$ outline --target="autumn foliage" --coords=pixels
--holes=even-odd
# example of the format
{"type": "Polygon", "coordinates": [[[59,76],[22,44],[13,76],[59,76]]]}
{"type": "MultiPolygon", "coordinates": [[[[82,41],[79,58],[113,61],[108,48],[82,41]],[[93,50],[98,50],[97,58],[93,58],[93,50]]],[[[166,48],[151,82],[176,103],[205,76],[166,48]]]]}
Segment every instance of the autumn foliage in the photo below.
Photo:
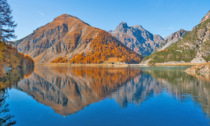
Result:
{"type": "Polygon", "coordinates": [[[51,61],[51,63],[67,63],[68,61],[69,60],[65,57],[60,57],[56,58],[56,59],[51,61]]]}
{"type": "Polygon", "coordinates": [[[20,59],[19,57],[20,62],[20,66],[23,67],[27,67],[34,66],[34,62],[32,58],[28,55],[27,54],[19,53],[20,57],[19,55],[20,59]]]}
{"type": "Polygon", "coordinates": [[[124,45],[114,38],[109,34],[104,31],[101,31],[91,42],[93,51],[86,53],[84,53],[84,52],[73,57],[70,61],[72,63],[102,63],[108,59],[108,58],[113,57],[120,58],[121,60],[121,62],[132,63],[138,63],[141,61],[140,56],[129,49],[124,45]]]}
{"type": "Polygon", "coordinates": [[[80,67],[82,68],[75,68],[71,69],[73,75],[79,76],[82,78],[89,78],[90,81],[91,79],[91,83],[90,88],[95,92],[99,95],[97,96],[103,97],[108,95],[114,90],[118,88],[124,84],[129,80],[140,74],[140,70],[134,69],[136,70],[131,69],[127,69],[121,68],[120,69],[116,68],[115,69],[105,68],[96,67],[92,68],[84,67],[86,68],[80,67]]]}

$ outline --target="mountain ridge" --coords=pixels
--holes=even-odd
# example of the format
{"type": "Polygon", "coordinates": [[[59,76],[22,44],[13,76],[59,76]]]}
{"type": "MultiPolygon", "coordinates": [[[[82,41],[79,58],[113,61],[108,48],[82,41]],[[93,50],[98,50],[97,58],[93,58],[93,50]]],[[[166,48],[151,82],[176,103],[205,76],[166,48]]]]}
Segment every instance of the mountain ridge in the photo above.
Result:
{"type": "Polygon", "coordinates": [[[55,62],[62,63],[66,62],[77,63],[102,63],[106,61],[110,58],[115,57],[116,61],[113,62],[119,62],[138,63],[141,59],[140,55],[133,52],[110,35],[105,31],[98,28],[93,27],[76,17],[66,14],[64,14],[57,17],[51,22],[35,30],[34,32],[17,42],[18,51],[30,55],[34,59],[36,63],[44,63],[55,62]],[[59,59],[63,59],[59,61],[59,59]],[[100,47],[100,49],[97,48],[100,47]]]}
{"type": "Polygon", "coordinates": [[[210,16],[208,16],[210,13],[208,12],[201,21],[200,24],[196,25],[189,33],[183,36],[183,39],[182,39],[168,47],[166,50],[161,50],[163,51],[156,52],[149,56],[144,58],[143,61],[144,63],[148,63],[147,62],[152,64],[159,63],[169,63],[167,62],[174,63],[180,62],[194,63],[205,63],[210,61],[210,16]]]}
{"type": "Polygon", "coordinates": [[[150,55],[155,49],[159,47],[159,46],[164,40],[161,36],[156,34],[154,35],[145,29],[140,25],[128,26],[126,22],[122,22],[116,27],[117,28],[113,31],[108,32],[112,35],[128,47],[137,53],[144,55],[150,55]]]}
{"type": "Polygon", "coordinates": [[[164,41],[157,50],[158,51],[164,50],[165,49],[171,45],[175,43],[180,39],[182,39],[182,37],[188,33],[190,32],[183,29],[181,29],[177,31],[166,37],[164,41]]]}

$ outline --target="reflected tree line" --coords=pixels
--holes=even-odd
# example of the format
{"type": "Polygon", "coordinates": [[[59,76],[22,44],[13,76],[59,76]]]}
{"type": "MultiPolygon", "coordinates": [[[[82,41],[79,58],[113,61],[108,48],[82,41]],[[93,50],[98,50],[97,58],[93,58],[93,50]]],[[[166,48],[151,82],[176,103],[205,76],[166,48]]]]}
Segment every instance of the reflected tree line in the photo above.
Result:
{"type": "Polygon", "coordinates": [[[0,77],[0,89],[10,88],[14,85],[15,85],[21,80],[25,78],[30,76],[34,69],[34,67],[28,67],[26,68],[19,68],[11,70],[6,73],[6,75],[0,77]]]}
{"type": "Polygon", "coordinates": [[[22,90],[32,96],[38,101],[48,106],[52,107],[54,111],[62,115],[67,115],[72,114],[80,110],[84,107],[88,105],[103,99],[107,97],[113,97],[122,107],[126,107],[128,103],[137,104],[139,105],[150,97],[160,94],[164,87],[176,98],[182,102],[187,98],[185,94],[190,94],[195,101],[200,104],[205,112],[209,115],[210,107],[209,108],[210,100],[210,87],[207,81],[201,80],[187,74],[183,72],[183,69],[167,69],[147,70],[120,68],[83,68],[79,67],[75,68],[46,68],[37,68],[33,74],[28,78],[26,78],[19,82],[16,88],[22,90]]]}
{"type": "Polygon", "coordinates": [[[9,106],[5,101],[5,100],[7,96],[7,92],[3,89],[1,90],[0,91],[0,125],[3,126],[8,126],[16,124],[16,122],[17,121],[13,120],[14,115],[13,117],[9,112],[9,110],[8,106],[9,106]]]}
{"type": "Polygon", "coordinates": [[[33,71],[34,68],[32,67],[27,67],[29,68],[24,68],[14,69],[10,71],[7,72],[5,76],[1,76],[0,81],[0,126],[8,126],[16,124],[16,122],[13,118],[14,116],[10,114],[9,106],[10,105],[5,102],[6,98],[8,97],[7,88],[11,88],[13,86],[17,85],[19,81],[25,78],[30,76],[30,75],[33,71]]]}
{"type": "Polygon", "coordinates": [[[196,78],[196,77],[189,75],[182,70],[180,69],[176,69],[172,70],[146,70],[143,72],[148,73],[159,82],[160,82],[162,86],[166,87],[169,92],[178,99],[182,101],[189,97],[188,93],[189,94],[190,94],[193,99],[194,100],[201,105],[201,106],[206,113],[210,116],[210,88],[209,81],[196,78]]]}

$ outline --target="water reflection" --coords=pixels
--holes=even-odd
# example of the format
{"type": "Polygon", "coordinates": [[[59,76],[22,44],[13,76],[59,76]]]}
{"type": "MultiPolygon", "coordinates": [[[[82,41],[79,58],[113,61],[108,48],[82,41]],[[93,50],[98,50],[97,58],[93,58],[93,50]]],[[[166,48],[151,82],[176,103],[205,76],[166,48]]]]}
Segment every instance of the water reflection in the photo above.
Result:
{"type": "MultiPolygon", "coordinates": [[[[193,99],[193,103],[203,110],[203,114],[209,116],[210,110],[210,86],[208,81],[196,78],[183,72],[185,69],[179,67],[175,68],[156,68],[158,67],[150,68],[107,68],[95,67],[97,68],[89,67],[41,67],[36,67],[33,73],[29,70],[12,72],[8,74],[7,81],[11,84],[15,84],[11,87],[26,93],[34,98],[39,103],[33,103],[32,105],[41,103],[52,108],[58,114],[66,116],[83,110],[84,107],[98,102],[102,100],[105,101],[109,98],[112,99],[120,105],[122,109],[122,113],[124,108],[129,108],[131,104],[136,105],[141,108],[145,102],[151,98],[166,95],[162,92],[166,91],[170,93],[172,97],[166,100],[173,99],[182,103],[186,103],[189,99],[193,99]]],[[[25,101],[23,99],[19,104],[23,105],[25,101]]],[[[173,103],[174,107],[180,104],[173,102],[173,103]]],[[[6,95],[8,93],[1,92],[2,96],[6,95]]],[[[24,118],[25,115],[22,115],[18,118],[24,118]]],[[[161,110],[166,107],[159,106],[161,110]]],[[[171,112],[163,111],[167,114],[171,112]]],[[[16,106],[11,109],[17,109],[16,106]]],[[[149,115],[149,117],[153,117],[153,115],[149,115]]],[[[16,112],[14,116],[18,115],[16,112]]],[[[151,105],[155,107],[155,104],[151,105]]],[[[160,109],[158,112],[162,112],[160,109]]],[[[162,124],[160,121],[158,124],[162,124]]],[[[150,109],[151,106],[147,107],[150,109]]],[[[136,117],[140,114],[139,112],[136,117]]],[[[32,98],[28,100],[31,101],[32,98]]],[[[194,108],[189,110],[194,110],[194,108]]],[[[103,112],[101,113],[107,115],[103,112]]],[[[108,105],[113,106],[109,104],[108,105]]],[[[29,113],[30,114],[34,112],[29,113]]]]}
{"type": "Polygon", "coordinates": [[[145,100],[150,97],[157,94],[161,93],[162,89],[162,87],[151,75],[147,74],[142,74],[141,72],[141,74],[131,80],[127,83],[121,87],[116,91],[112,94],[112,96],[122,107],[126,107],[128,103],[131,103],[139,105],[145,100]]]}
{"type": "Polygon", "coordinates": [[[21,79],[29,77],[31,74],[32,72],[33,74],[34,67],[28,67],[26,68],[19,68],[11,70],[6,73],[6,75],[0,77],[0,90],[3,89],[5,89],[7,87],[11,87],[12,85],[16,85],[21,79]]]}
{"type": "Polygon", "coordinates": [[[52,67],[54,68],[47,67],[41,68],[36,68],[33,74],[28,78],[21,80],[18,84],[16,88],[21,90],[27,93],[33,97],[33,98],[42,103],[53,108],[55,112],[56,112],[62,115],[68,115],[76,112],[80,110],[84,107],[92,103],[100,100],[108,96],[113,92],[136,76],[140,74],[140,69],[112,68],[79,68],[81,67],[75,68],[60,68],[52,67]]]}
{"type": "Polygon", "coordinates": [[[5,101],[5,100],[7,96],[7,92],[4,90],[0,90],[0,125],[3,126],[10,126],[16,124],[16,121],[14,120],[13,119],[14,116],[9,113],[10,109],[9,111],[8,105],[9,106],[5,101]]]}
{"type": "Polygon", "coordinates": [[[29,77],[23,79],[17,84],[16,88],[25,92],[30,95],[39,102],[51,107],[56,113],[63,115],[68,115],[77,112],[81,110],[86,106],[93,103],[101,100],[107,97],[111,97],[115,99],[122,107],[126,107],[128,103],[136,104],[139,105],[143,102],[149,98],[161,93],[163,89],[168,91],[176,98],[181,101],[187,98],[191,97],[202,106],[203,109],[208,115],[210,111],[209,103],[210,105],[210,87],[209,82],[198,79],[183,72],[183,69],[142,69],[141,71],[137,68],[99,68],[76,67],[72,68],[62,67],[39,67],[34,69],[34,73],[29,77]]]}
{"type": "Polygon", "coordinates": [[[190,94],[190,97],[191,97],[202,106],[203,110],[208,114],[209,117],[210,111],[210,84],[208,80],[202,79],[197,78],[187,74],[184,71],[183,73],[183,69],[160,69],[162,70],[157,69],[155,70],[144,70],[145,73],[148,73],[160,83],[164,86],[168,88],[166,89],[173,94],[177,99],[182,100],[183,100],[189,96],[188,94],[190,94]]]}

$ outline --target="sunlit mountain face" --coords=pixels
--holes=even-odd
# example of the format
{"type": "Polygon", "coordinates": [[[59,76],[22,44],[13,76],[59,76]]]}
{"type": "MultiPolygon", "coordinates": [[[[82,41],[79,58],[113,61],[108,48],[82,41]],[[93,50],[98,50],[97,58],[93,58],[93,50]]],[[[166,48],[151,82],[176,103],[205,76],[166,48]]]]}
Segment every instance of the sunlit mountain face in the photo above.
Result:
{"type": "MultiPolygon", "coordinates": [[[[10,97],[5,97],[5,103],[12,107],[9,108],[13,117],[11,122],[15,122],[18,125],[24,125],[19,119],[28,117],[28,119],[24,124],[31,124],[30,119],[33,118],[28,115],[44,114],[46,118],[33,117],[36,119],[40,119],[40,123],[45,119],[45,124],[49,124],[48,119],[54,118],[54,121],[63,120],[63,125],[68,124],[79,124],[78,120],[89,120],[91,123],[92,117],[86,117],[85,115],[89,114],[93,116],[95,112],[99,116],[93,117],[99,120],[103,117],[111,120],[116,118],[115,122],[119,122],[116,117],[124,118],[128,115],[132,116],[132,120],[139,120],[140,116],[143,125],[146,120],[147,115],[149,114],[150,120],[155,120],[158,115],[159,119],[167,118],[169,120],[172,118],[179,118],[180,113],[187,118],[182,119],[182,115],[175,124],[179,125],[181,120],[187,122],[186,124],[205,124],[209,121],[210,105],[210,88],[208,80],[197,78],[186,73],[184,71],[186,67],[160,67],[137,68],[95,67],[81,67],[59,66],[37,66],[34,71],[22,72],[16,72],[17,75],[22,73],[21,79],[10,78],[10,82],[15,84],[10,87],[12,88],[0,93],[10,97]],[[18,111],[22,112],[26,114],[19,114],[18,111]],[[65,117],[65,119],[57,116],[58,115],[65,117]],[[76,121],[71,119],[75,118],[79,119],[76,121]],[[189,121],[194,118],[194,122],[189,121]]],[[[130,124],[127,119],[122,122],[126,124],[130,124]]],[[[160,120],[157,124],[164,124],[160,120]]]]}

